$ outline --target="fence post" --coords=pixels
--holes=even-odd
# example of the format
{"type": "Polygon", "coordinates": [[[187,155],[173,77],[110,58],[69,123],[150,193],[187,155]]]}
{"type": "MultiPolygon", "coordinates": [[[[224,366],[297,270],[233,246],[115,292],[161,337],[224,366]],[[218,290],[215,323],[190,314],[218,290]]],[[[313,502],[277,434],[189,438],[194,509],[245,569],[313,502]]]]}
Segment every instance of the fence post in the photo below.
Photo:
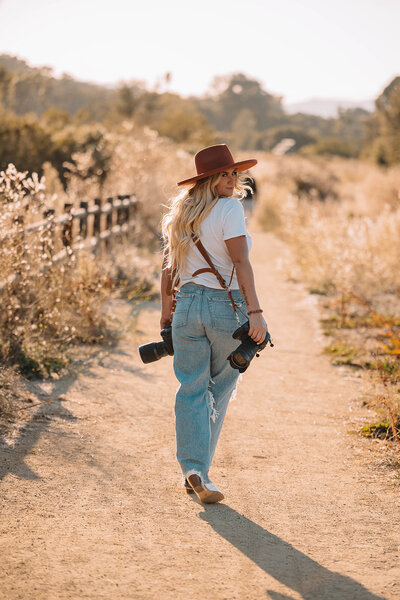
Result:
{"type": "Polygon", "coordinates": [[[72,230],[73,222],[71,213],[73,204],[68,202],[64,204],[64,213],[68,215],[69,217],[68,221],[63,225],[62,234],[62,242],[64,247],[72,248],[72,230]]]}
{"type": "MultiPolygon", "coordinates": [[[[118,210],[118,224],[120,225],[124,225],[122,224],[127,223],[127,212],[126,208],[122,203],[118,210]]],[[[123,201],[129,196],[123,195],[118,195],[118,199],[123,203],[123,201]]]]}
{"type": "Polygon", "coordinates": [[[129,238],[129,207],[124,204],[127,199],[129,199],[129,195],[119,195],[118,197],[121,203],[119,210],[119,224],[121,227],[125,225],[126,231],[122,232],[121,239],[128,240],[129,238]]]}
{"type": "Polygon", "coordinates": [[[107,230],[111,230],[113,226],[113,214],[114,210],[113,205],[113,197],[108,197],[107,200],[107,204],[108,202],[111,206],[111,209],[109,213],[106,216],[106,228],[107,230]]]}
{"type": "Polygon", "coordinates": [[[88,209],[89,203],[86,201],[81,201],[80,204],[80,208],[85,210],[85,214],[80,217],[79,220],[79,234],[81,239],[86,239],[88,234],[88,209]]]}
{"type": "Polygon", "coordinates": [[[92,224],[92,235],[94,246],[94,253],[97,254],[102,251],[102,247],[103,245],[100,238],[100,235],[102,227],[102,198],[94,198],[94,205],[97,209],[98,212],[92,214],[93,221],[92,224]]]}
{"type": "Polygon", "coordinates": [[[130,206],[128,207],[129,215],[129,237],[132,241],[136,235],[138,227],[137,226],[137,213],[138,203],[136,198],[131,196],[127,196],[130,198],[131,202],[130,206]]]}
{"type": "MultiPolygon", "coordinates": [[[[111,209],[109,213],[106,214],[106,231],[111,231],[114,223],[114,219],[113,216],[114,212],[113,201],[114,201],[113,197],[108,197],[107,199],[107,203],[111,205],[111,209]]],[[[105,241],[105,248],[108,250],[112,242],[111,238],[111,234],[105,241]]]]}
{"type": "Polygon", "coordinates": [[[99,212],[98,212],[94,214],[93,227],[93,236],[96,237],[101,233],[101,217],[102,199],[100,198],[95,198],[94,201],[95,206],[99,207],[99,212]]]}
{"type": "Polygon", "coordinates": [[[117,197],[120,203],[121,203],[120,206],[117,207],[117,211],[116,223],[117,225],[121,225],[123,224],[122,205],[123,196],[119,194],[117,197]]]}
{"type": "MultiPolygon", "coordinates": [[[[129,224],[130,216],[130,205],[124,208],[124,213],[125,217],[124,218],[124,222],[129,224]]],[[[127,195],[124,196],[124,199],[130,201],[131,197],[128,193],[127,195]]]]}

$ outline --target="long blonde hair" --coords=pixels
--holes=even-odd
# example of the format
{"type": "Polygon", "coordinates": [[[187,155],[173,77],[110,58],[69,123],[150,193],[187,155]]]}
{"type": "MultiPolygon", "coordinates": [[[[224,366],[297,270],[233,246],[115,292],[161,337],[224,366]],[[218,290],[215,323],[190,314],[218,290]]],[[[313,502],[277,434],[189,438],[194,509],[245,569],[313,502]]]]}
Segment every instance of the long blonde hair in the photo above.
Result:
{"type": "MultiPolygon", "coordinates": [[[[162,230],[164,242],[165,256],[163,268],[171,270],[173,287],[177,284],[185,268],[187,254],[193,234],[197,234],[202,222],[218,201],[219,196],[216,188],[221,179],[222,173],[218,173],[196,182],[185,188],[182,192],[172,199],[169,210],[162,219],[162,230]]],[[[236,182],[234,196],[242,199],[251,188],[246,181],[249,177],[239,172],[236,182]]]]}

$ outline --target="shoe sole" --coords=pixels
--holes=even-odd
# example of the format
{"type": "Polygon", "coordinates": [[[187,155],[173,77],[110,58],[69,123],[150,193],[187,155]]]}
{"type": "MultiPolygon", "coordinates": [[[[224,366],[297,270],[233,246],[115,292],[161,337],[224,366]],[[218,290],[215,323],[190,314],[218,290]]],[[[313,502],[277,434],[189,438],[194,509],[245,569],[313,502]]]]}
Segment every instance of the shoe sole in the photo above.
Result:
{"type": "Polygon", "coordinates": [[[193,488],[194,492],[202,502],[206,504],[210,503],[216,503],[221,501],[224,499],[224,495],[220,492],[210,491],[200,486],[193,488]]]}
{"type": "Polygon", "coordinates": [[[224,499],[224,495],[219,491],[215,491],[209,490],[201,485],[195,485],[200,478],[196,475],[190,477],[188,481],[192,488],[192,491],[187,491],[187,493],[195,493],[200,500],[202,502],[206,504],[216,503],[221,501],[224,499]],[[196,480],[192,483],[190,480],[191,477],[196,477],[196,480]]]}

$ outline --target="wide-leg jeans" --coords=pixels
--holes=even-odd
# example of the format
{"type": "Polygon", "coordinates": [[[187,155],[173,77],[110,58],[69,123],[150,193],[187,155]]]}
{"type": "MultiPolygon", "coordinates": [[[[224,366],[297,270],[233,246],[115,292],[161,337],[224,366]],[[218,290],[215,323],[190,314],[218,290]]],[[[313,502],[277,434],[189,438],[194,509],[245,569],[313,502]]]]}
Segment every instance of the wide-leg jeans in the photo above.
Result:
{"type": "MultiPolygon", "coordinates": [[[[193,473],[200,474],[205,482],[209,481],[208,474],[224,419],[229,401],[236,387],[239,371],[231,367],[227,358],[231,352],[239,346],[240,342],[232,338],[232,334],[239,326],[226,290],[210,288],[192,283],[187,283],[181,287],[176,297],[177,302],[172,324],[172,330],[174,353],[174,372],[180,384],[176,394],[175,413],[177,456],[184,478],[193,473]]],[[[241,325],[246,321],[246,309],[240,290],[231,290],[236,303],[245,315],[237,312],[241,325]]]]}

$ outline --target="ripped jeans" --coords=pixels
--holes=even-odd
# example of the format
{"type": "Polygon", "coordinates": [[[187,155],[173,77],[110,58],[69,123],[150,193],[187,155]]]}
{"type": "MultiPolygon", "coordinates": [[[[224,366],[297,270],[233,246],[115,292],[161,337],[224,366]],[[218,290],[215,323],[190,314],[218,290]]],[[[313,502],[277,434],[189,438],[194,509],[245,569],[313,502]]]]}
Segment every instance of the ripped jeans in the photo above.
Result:
{"type": "MultiPolygon", "coordinates": [[[[182,286],[176,297],[177,304],[173,318],[172,331],[174,351],[174,372],[180,384],[176,395],[175,414],[177,456],[184,478],[193,473],[200,474],[205,482],[209,482],[208,473],[214,454],[230,398],[236,387],[239,371],[231,367],[227,357],[241,342],[232,338],[232,334],[239,326],[226,290],[210,288],[190,282],[182,286]]],[[[244,302],[239,290],[231,290],[235,302],[243,312],[247,314],[244,302]]],[[[247,318],[238,312],[241,325],[247,318]]]]}

